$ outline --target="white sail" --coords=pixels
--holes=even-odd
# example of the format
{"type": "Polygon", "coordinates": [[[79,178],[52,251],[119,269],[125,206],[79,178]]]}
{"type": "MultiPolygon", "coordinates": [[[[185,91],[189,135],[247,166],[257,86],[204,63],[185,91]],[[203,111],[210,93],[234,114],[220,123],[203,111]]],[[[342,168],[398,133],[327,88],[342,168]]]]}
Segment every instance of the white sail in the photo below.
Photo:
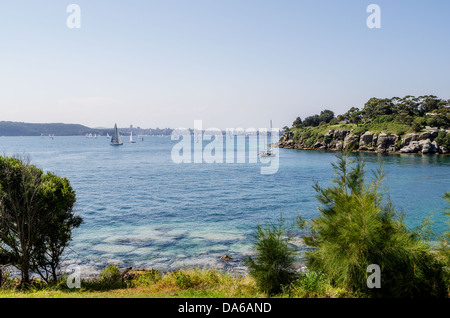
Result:
{"type": "Polygon", "coordinates": [[[131,130],[130,135],[130,143],[135,143],[135,141],[133,141],[132,132],[131,130]]]}

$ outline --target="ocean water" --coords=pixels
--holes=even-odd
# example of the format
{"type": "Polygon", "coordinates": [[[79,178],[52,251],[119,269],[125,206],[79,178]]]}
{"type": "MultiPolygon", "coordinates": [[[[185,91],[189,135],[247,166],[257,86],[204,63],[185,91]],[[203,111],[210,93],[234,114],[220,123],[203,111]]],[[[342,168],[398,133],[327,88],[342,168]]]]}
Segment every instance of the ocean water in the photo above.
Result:
{"type": "MultiPolygon", "coordinates": [[[[124,136],[124,146],[112,147],[106,137],[91,138],[79,137],[0,137],[0,151],[5,155],[29,156],[32,163],[43,169],[68,178],[77,195],[75,210],[85,221],[74,231],[73,240],[65,256],[65,264],[77,264],[90,273],[95,273],[108,264],[169,270],[187,266],[213,267],[228,270],[244,271],[241,259],[252,251],[253,236],[258,223],[277,222],[281,215],[288,226],[298,214],[308,219],[318,216],[316,193],[312,187],[316,179],[321,185],[327,185],[334,176],[331,165],[336,159],[334,152],[279,149],[279,167],[275,174],[261,174],[262,163],[174,163],[171,156],[172,148],[180,141],[173,141],[170,137],[147,136],[131,145],[124,136]],[[219,259],[224,254],[231,256],[234,261],[224,262],[219,259]]],[[[362,153],[353,155],[365,157],[367,170],[375,170],[383,164],[386,175],[383,184],[395,207],[405,214],[405,221],[409,227],[418,226],[425,217],[433,215],[433,230],[437,235],[447,230],[446,218],[443,214],[448,206],[442,195],[450,189],[450,156],[437,155],[391,154],[362,153]]],[[[236,153],[248,152],[248,148],[236,147],[236,153]]],[[[302,250],[301,239],[292,241],[302,250]]]]}

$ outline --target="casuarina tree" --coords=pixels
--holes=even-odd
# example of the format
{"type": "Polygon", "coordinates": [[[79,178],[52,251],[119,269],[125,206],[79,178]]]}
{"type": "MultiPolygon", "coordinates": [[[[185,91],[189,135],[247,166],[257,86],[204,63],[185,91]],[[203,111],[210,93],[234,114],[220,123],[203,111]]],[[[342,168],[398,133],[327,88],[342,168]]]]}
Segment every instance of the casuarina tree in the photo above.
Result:
{"type": "Polygon", "coordinates": [[[19,269],[22,275],[21,284],[27,286],[30,282],[30,274],[34,272],[41,273],[50,271],[56,279],[56,270],[59,265],[61,255],[71,238],[72,230],[80,225],[82,221],[80,217],[74,215],[73,208],[75,201],[75,193],[68,180],[49,173],[45,173],[35,166],[30,164],[28,160],[23,160],[18,158],[0,157],[0,260],[19,269]]]}

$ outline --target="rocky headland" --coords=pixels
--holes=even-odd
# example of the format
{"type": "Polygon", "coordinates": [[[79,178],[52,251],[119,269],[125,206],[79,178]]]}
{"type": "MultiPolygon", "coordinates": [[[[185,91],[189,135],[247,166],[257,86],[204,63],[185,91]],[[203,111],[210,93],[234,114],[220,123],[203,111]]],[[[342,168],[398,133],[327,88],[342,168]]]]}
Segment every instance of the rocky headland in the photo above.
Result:
{"type": "Polygon", "coordinates": [[[308,143],[306,139],[294,131],[286,131],[282,136],[278,144],[279,148],[302,149],[329,150],[336,150],[351,149],[354,151],[369,151],[381,153],[409,153],[432,154],[449,154],[450,150],[440,144],[435,140],[438,136],[440,130],[448,134],[450,130],[431,129],[420,133],[407,133],[402,136],[392,133],[373,133],[367,130],[362,134],[356,134],[351,130],[334,130],[330,129],[329,131],[320,136],[314,144],[308,143]]]}

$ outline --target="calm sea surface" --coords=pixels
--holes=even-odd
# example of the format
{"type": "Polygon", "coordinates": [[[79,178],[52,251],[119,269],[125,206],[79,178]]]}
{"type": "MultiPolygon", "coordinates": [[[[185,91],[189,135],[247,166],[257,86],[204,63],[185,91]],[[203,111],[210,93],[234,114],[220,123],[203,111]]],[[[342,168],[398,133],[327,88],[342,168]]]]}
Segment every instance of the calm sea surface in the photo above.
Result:
{"type": "MultiPolygon", "coordinates": [[[[175,164],[171,157],[172,148],[179,141],[172,141],[169,137],[147,136],[132,145],[124,136],[124,146],[111,148],[106,137],[91,138],[79,137],[0,137],[0,152],[7,155],[29,155],[33,164],[69,179],[77,195],[76,212],[85,220],[79,229],[75,230],[71,249],[66,256],[67,264],[74,263],[94,272],[111,262],[120,266],[149,267],[165,270],[175,269],[184,266],[211,266],[221,268],[242,268],[239,260],[251,250],[252,236],[258,223],[277,222],[281,214],[288,224],[299,214],[309,219],[318,215],[315,193],[312,187],[314,180],[325,186],[334,176],[330,164],[336,160],[334,152],[279,149],[279,171],[274,174],[261,174],[262,163],[227,164],[187,163],[175,164]],[[223,253],[233,257],[235,261],[229,263],[218,260],[223,253]]],[[[434,155],[388,155],[365,153],[366,167],[373,170],[383,164],[387,174],[384,184],[395,207],[405,213],[406,224],[411,227],[418,226],[423,218],[433,214],[433,229],[438,235],[447,229],[446,218],[443,214],[448,205],[441,196],[450,189],[450,156],[434,155]]],[[[246,152],[240,147],[237,152],[246,152]]]]}

